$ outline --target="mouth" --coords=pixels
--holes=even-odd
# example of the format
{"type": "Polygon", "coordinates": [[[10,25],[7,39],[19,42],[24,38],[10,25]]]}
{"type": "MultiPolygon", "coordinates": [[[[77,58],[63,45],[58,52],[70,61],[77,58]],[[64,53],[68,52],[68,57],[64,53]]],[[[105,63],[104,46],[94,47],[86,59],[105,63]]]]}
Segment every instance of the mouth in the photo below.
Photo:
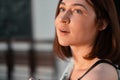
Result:
{"type": "Polygon", "coordinates": [[[60,34],[65,35],[71,32],[69,30],[64,28],[60,28],[59,30],[60,34]]]}
{"type": "Polygon", "coordinates": [[[60,30],[60,32],[66,33],[70,33],[68,31],[64,30],[60,30]]]}

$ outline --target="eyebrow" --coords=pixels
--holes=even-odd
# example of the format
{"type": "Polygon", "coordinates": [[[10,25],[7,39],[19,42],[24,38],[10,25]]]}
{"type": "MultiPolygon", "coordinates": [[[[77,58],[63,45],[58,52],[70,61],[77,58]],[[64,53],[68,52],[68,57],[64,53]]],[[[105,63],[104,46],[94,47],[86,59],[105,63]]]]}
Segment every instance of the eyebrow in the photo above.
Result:
{"type": "MultiPolygon", "coordinates": [[[[74,4],[71,5],[74,6],[80,6],[87,10],[86,6],[85,6],[82,4],[78,3],[74,3],[74,4]]],[[[63,4],[61,5],[65,5],[65,3],[63,2],[61,2],[60,5],[63,4]]]]}

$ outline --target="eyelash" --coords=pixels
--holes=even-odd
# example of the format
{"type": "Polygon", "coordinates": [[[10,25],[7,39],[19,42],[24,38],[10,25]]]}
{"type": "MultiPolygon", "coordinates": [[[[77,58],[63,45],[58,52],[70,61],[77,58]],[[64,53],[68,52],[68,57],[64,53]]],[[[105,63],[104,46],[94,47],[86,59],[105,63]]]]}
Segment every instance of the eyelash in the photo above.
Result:
{"type": "Polygon", "coordinates": [[[59,10],[59,12],[64,12],[66,10],[62,7],[60,7],[59,10]]]}
{"type": "Polygon", "coordinates": [[[75,10],[72,11],[79,14],[80,14],[83,12],[79,9],[75,9],[75,10]]]}
{"type": "MultiPolygon", "coordinates": [[[[71,11],[73,12],[71,13],[75,13],[80,14],[83,12],[79,9],[75,9],[71,11]]],[[[65,8],[61,7],[59,8],[59,12],[64,12],[65,10],[65,8]]]]}

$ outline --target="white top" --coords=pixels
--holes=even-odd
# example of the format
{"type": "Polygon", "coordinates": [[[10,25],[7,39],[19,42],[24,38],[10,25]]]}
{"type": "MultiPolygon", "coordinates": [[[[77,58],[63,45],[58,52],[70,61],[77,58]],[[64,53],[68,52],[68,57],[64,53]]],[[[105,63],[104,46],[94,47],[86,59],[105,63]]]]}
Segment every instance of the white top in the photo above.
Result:
{"type": "Polygon", "coordinates": [[[74,61],[73,59],[70,59],[70,61],[68,65],[62,75],[60,79],[61,80],[68,80],[70,76],[72,69],[73,69],[74,61]]]}
{"type": "MultiPolygon", "coordinates": [[[[75,60],[71,59],[68,65],[62,75],[60,79],[61,80],[69,80],[71,73],[74,65],[74,61],[75,60]]],[[[120,70],[118,69],[116,69],[118,73],[119,80],[120,80],[120,70]]],[[[109,63],[108,62],[108,64],[109,64],[109,63]]]]}

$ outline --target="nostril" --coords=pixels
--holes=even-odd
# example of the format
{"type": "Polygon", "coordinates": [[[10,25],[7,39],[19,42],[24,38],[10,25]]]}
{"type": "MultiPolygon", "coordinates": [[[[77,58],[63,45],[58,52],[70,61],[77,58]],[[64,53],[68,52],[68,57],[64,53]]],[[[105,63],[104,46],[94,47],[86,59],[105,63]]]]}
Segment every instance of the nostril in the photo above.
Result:
{"type": "Polygon", "coordinates": [[[67,17],[63,18],[61,21],[63,22],[61,23],[69,24],[70,23],[70,19],[67,17]]]}

